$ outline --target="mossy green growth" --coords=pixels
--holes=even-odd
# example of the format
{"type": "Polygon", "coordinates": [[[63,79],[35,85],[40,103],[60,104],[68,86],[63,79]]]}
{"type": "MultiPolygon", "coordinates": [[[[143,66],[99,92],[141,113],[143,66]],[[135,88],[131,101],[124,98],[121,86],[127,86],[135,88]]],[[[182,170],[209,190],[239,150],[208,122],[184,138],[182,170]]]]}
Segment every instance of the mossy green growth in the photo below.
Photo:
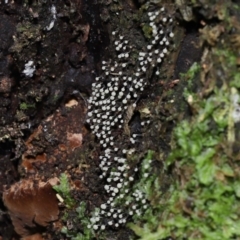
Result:
{"type": "Polygon", "coordinates": [[[180,74],[180,77],[182,81],[186,82],[186,87],[185,87],[183,95],[186,97],[188,94],[189,96],[189,92],[192,92],[193,87],[194,83],[194,81],[197,77],[201,69],[200,64],[196,62],[194,62],[191,66],[189,70],[185,73],[180,74]]]}
{"type": "Polygon", "coordinates": [[[150,39],[152,36],[152,30],[151,26],[150,26],[146,24],[145,23],[142,27],[143,32],[145,37],[148,39],[150,39]]]}
{"type": "Polygon", "coordinates": [[[32,104],[28,104],[24,102],[20,104],[20,109],[22,110],[26,110],[30,108],[35,108],[36,107],[34,103],[32,104]]]}
{"type": "MultiPolygon", "coordinates": [[[[153,202],[141,220],[136,224],[130,224],[131,229],[138,235],[140,240],[157,240],[169,238],[179,240],[219,240],[240,239],[240,179],[239,154],[234,153],[233,148],[233,144],[239,144],[234,141],[236,137],[236,129],[235,122],[240,120],[233,118],[234,109],[237,106],[233,99],[240,95],[238,82],[236,80],[238,74],[235,70],[236,63],[235,58],[228,50],[221,49],[221,53],[224,53],[216,64],[223,65],[227,61],[228,68],[225,68],[223,74],[226,78],[222,83],[214,86],[207,85],[211,90],[202,88],[202,92],[194,93],[187,88],[184,95],[192,111],[192,115],[187,119],[180,122],[176,127],[173,133],[172,150],[165,164],[165,170],[173,169],[172,175],[175,177],[175,181],[171,186],[167,194],[163,195],[153,202]]],[[[184,77],[189,76],[193,78],[200,69],[195,64],[184,77]]],[[[151,190],[156,194],[160,189],[156,187],[151,190]]],[[[214,49],[212,52],[216,57],[219,53],[214,49]]],[[[191,89],[191,85],[187,86],[191,89]]]]}
{"type": "Polygon", "coordinates": [[[231,116],[231,103],[229,97],[231,94],[228,88],[223,88],[216,90],[212,96],[205,100],[199,99],[198,112],[190,121],[183,121],[175,130],[174,135],[176,143],[176,147],[170,155],[168,160],[168,164],[176,163],[179,164],[178,170],[180,174],[181,183],[176,184],[175,194],[172,196],[173,204],[169,206],[169,212],[167,217],[160,228],[165,232],[168,231],[170,235],[177,239],[233,239],[237,236],[240,237],[240,231],[239,227],[240,221],[240,206],[238,193],[235,186],[239,184],[239,177],[235,170],[240,167],[234,165],[233,160],[228,151],[231,147],[231,143],[227,141],[227,135],[229,119],[228,116],[231,116]]]}
{"type": "Polygon", "coordinates": [[[200,64],[195,62],[195,64],[194,62],[188,71],[186,72],[188,73],[180,74],[181,75],[181,79],[189,80],[192,81],[194,77],[200,70],[200,64]]]}
{"type": "Polygon", "coordinates": [[[65,225],[62,229],[62,233],[64,233],[69,239],[74,240],[89,240],[93,239],[94,234],[92,229],[88,228],[88,225],[90,225],[90,222],[89,217],[86,211],[86,203],[82,201],[76,209],[77,214],[74,219],[72,219],[74,225],[80,226],[81,227],[81,231],[75,232],[73,229],[69,230],[65,225]]]}
{"type": "Polygon", "coordinates": [[[63,172],[60,176],[60,184],[58,185],[56,185],[52,188],[58,193],[59,193],[64,200],[64,202],[67,208],[70,208],[74,206],[75,204],[75,202],[71,195],[70,186],[67,175],[64,173],[63,172]]]}
{"type": "Polygon", "coordinates": [[[87,213],[86,207],[86,203],[84,202],[80,202],[78,206],[74,200],[71,195],[69,181],[67,176],[64,172],[60,176],[60,184],[53,187],[56,192],[59,193],[64,200],[64,202],[67,208],[62,219],[67,222],[71,222],[72,223],[70,224],[75,225],[69,229],[65,225],[61,230],[61,231],[68,239],[75,240],[89,240],[93,239],[93,230],[87,226],[91,225],[90,224],[90,220],[89,213],[87,213]],[[75,207],[77,208],[72,208],[75,207]]]}

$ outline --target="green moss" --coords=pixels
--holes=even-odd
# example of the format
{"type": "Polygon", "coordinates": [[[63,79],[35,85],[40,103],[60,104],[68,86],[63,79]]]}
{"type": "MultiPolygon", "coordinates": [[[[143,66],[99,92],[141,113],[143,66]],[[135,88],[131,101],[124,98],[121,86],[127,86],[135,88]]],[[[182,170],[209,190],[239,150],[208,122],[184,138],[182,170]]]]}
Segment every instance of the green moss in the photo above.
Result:
{"type": "Polygon", "coordinates": [[[190,82],[194,79],[195,75],[200,71],[200,64],[195,62],[190,68],[187,73],[183,74],[181,74],[181,78],[182,77],[189,81],[190,82]]]}
{"type": "MultiPolygon", "coordinates": [[[[166,194],[159,195],[159,186],[152,185],[152,190],[157,197],[152,201],[148,210],[139,221],[129,225],[139,237],[140,240],[157,240],[169,238],[179,240],[187,239],[192,240],[221,240],[240,239],[240,205],[239,198],[240,194],[239,157],[234,151],[233,145],[237,144],[238,130],[233,118],[234,104],[232,98],[240,95],[238,52],[232,49],[230,37],[222,35],[217,43],[205,51],[201,63],[194,63],[187,73],[181,75],[181,80],[186,82],[184,96],[192,115],[178,123],[172,134],[172,149],[165,163],[165,170],[172,173],[174,180],[166,194]],[[194,85],[198,85],[197,89],[193,89],[194,85]]],[[[228,21],[225,12],[223,20],[228,21]]],[[[161,177],[157,176],[156,181],[161,177]]],[[[224,10],[226,6],[222,5],[224,10]]]]}
{"type": "Polygon", "coordinates": [[[60,176],[60,184],[53,187],[56,192],[64,199],[64,203],[67,208],[66,210],[65,208],[64,214],[62,218],[63,221],[67,222],[74,227],[69,228],[65,225],[61,230],[62,233],[70,239],[73,240],[89,240],[93,239],[94,233],[91,227],[90,229],[89,227],[91,224],[90,220],[91,216],[94,216],[95,212],[100,210],[96,209],[91,213],[89,214],[87,211],[87,207],[85,202],[81,202],[77,205],[71,194],[70,188],[70,184],[67,176],[64,172],[60,176]]]}
{"type": "Polygon", "coordinates": [[[75,204],[75,202],[71,195],[70,186],[67,175],[63,173],[60,176],[60,184],[53,187],[56,192],[59,193],[64,200],[65,201],[65,205],[69,208],[73,207],[75,204]]]}
{"type": "Polygon", "coordinates": [[[178,178],[182,180],[171,187],[171,197],[165,202],[159,198],[160,205],[152,205],[153,209],[144,217],[147,221],[142,228],[137,225],[130,225],[136,234],[140,236],[142,240],[161,239],[168,237],[175,239],[235,239],[235,237],[240,237],[240,232],[239,228],[240,220],[239,185],[240,180],[238,175],[239,167],[238,163],[233,161],[233,156],[229,156],[229,149],[231,146],[231,142],[226,141],[230,121],[228,116],[231,116],[230,88],[221,87],[220,89],[216,89],[209,98],[205,99],[195,95],[195,105],[197,112],[190,121],[184,120],[174,129],[174,136],[175,146],[167,161],[166,167],[175,165],[178,178]],[[164,204],[166,205],[166,210],[161,210],[164,204]]]}
{"type": "MultiPolygon", "coordinates": [[[[72,223],[76,226],[80,225],[81,227],[81,231],[76,231],[75,227],[69,230],[65,225],[62,229],[62,233],[64,233],[69,239],[74,240],[89,240],[93,239],[93,233],[92,229],[89,229],[88,226],[90,224],[90,220],[86,211],[86,203],[82,201],[76,209],[76,213],[77,213],[73,220],[71,218],[72,223]]],[[[69,218],[69,217],[70,216],[66,217],[69,218]]]]}
{"type": "Polygon", "coordinates": [[[24,102],[20,104],[20,109],[22,110],[26,110],[30,108],[35,108],[36,107],[34,103],[32,104],[28,104],[24,102]]]}
{"type": "Polygon", "coordinates": [[[144,35],[147,39],[150,39],[152,36],[152,29],[149,25],[145,24],[144,24],[142,28],[144,35]]]}

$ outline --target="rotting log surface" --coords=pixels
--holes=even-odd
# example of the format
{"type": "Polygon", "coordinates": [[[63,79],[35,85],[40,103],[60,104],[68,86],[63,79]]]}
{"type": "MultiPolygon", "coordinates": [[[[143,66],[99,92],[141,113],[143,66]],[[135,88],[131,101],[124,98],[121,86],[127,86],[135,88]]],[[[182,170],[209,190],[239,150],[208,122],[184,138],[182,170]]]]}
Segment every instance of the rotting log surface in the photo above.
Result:
{"type": "MultiPolygon", "coordinates": [[[[17,1],[13,3],[0,5],[0,121],[0,195],[4,192],[3,185],[7,188],[22,179],[47,180],[52,177],[58,177],[62,172],[66,172],[69,176],[75,200],[87,202],[90,210],[101,203],[106,197],[103,190],[103,183],[98,180],[100,173],[98,166],[99,148],[85,123],[87,108],[86,102],[91,93],[91,85],[100,71],[101,60],[111,58],[112,53],[109,47],[111,39],[110,30],[119,28],[127,22],[118,22],[113,18],[114,10],[110,8],[111,1],[79,1],[59,1],[57,6],[58,18],[50,31],[46,30],[53,19],[51,12],[52,3],[47,1],[46,3],[17,1]],[[23,74],[26,62],[33,60],[36,69],[32,79],[23,74]]],[[[202,2],[194,10],[193,16],[185,16],[184,6],[179,6],[176,15],[176,34],[177,38],[171,61],[166,61],[162,67],[161,79],[150,86],[143,94],[140,104],[144,105],[147,101],[156,103],[156,111],[153,120],[155,128],[149,130],[151,140],[145,139],[154,150],[161,148],[166,156],[170,150],[171,131],[178,120],[175,114],[188,115],[190,111],[184,102],[182,94],[185,83],[181,83],[176,87],[172,81],[179,79],[180,73],[185,73],[194,62],[199,62],[202,54],[201,41],[199,37],[199,28],[203,28],[205,24],[214,26],[221,17],[221,12],[217,7],[217,20],[215,10],[210,4],[206,10],[202,2]],[[169,92],[175,94],[175,102],[170,106],[168,102],[169,92]],[[174,116],[170,121],[163,120],[174,116]]],[[[0,235],[5,239],[17,239],[6,210],[1,201],[0,235]]],[[[127,17],[132,19],[143,1],[125,1],[122,5],[127,17]]],[[[48,229],[46,235],[48,239],[56,239],[59,233],[59,225],[48,229]]],[[[218,29],[217,35],[204,35],[208,44],[216,44],[218,37],[224,29],[218,29]]],[[[129,232],[125,228],[117,232],[118,239],[127,239],[129,232]]],[[[132,24],[139,29],[137,19],[132,24]]],[[[129,31],[129,38],[137,38],[132,36],[129,31]]],[[[117,235],[115,232],[109,234],[117,235]]]]}

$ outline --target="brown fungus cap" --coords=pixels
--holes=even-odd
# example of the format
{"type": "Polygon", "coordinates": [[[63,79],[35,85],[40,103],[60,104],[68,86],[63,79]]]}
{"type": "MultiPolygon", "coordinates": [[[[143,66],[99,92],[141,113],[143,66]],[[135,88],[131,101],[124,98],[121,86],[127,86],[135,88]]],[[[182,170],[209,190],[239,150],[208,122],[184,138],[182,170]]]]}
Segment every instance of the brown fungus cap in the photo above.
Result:
{"type": "Polygon", "coordinates": [[[59,210],[58,207],[58,201],[56,195],[49,182],[35,182],[32,180],[23,180],[11,186],[10,189],[3,191],[3,200],[6,207],[8,208],[10,216],[16,232],[21,236],[27,236],[31,233],[35,231],[39,226],[46,227],[49,223],[58,219],[59,210]]]}

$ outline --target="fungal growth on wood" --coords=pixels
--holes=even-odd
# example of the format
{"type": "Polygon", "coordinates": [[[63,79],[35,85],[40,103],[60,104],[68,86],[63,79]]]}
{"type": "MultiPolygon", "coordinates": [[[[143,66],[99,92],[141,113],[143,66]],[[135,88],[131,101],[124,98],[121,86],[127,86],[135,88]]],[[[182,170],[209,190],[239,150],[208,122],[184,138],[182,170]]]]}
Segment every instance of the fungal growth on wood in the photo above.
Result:
{"type": "MultiPolygon", "coordinates": [[[[128,124],[133,115],[134,110],[142,93],[149,84],[149,80],[153,75],[158,76],[160,72],[160,67],[171,47],[171,41],[174,36],[173,29],[173,14],[168,13],[166,9],[152,4],[144,14],[146,14],[146,20],[145,25],[149,27],[150,34],[147,45],[142,49],[134,42],[122,33],[121,29],[112,31],[113,44],[117,60],[109,59],[102,60],[101,74],[95,78],[96,82],[92,83],[92,94],[88,101],[88,117],[87,122],[100,143],[102,153],[100,157],[100,168],[102,172],[100,178],[106,180],[105,189],[109,197],[106,203],[102,204],[99,212],[95,213],[88,227],[97,230],[104,230],[107,226],[100,221],[102,218],[107,219],[108,226],[118,227],[126,223],[128,218],[136,213],[139,217],[147,208],[147,200],[143,191],[139,189],[131,190],[133,184],[139,173],[138,167],[135,167],[133,172],[129,165],[128,158],[136,152],[135,145],[139,140],[139,132],[129,131],[128,124]],[[122,134],[126,136],[122,142],[122,134]],[[131,200],[125,201],[126,197],[131,200]]],[[[147,178],[149,173],[145,172],[143,177],[147,178]]]]}

